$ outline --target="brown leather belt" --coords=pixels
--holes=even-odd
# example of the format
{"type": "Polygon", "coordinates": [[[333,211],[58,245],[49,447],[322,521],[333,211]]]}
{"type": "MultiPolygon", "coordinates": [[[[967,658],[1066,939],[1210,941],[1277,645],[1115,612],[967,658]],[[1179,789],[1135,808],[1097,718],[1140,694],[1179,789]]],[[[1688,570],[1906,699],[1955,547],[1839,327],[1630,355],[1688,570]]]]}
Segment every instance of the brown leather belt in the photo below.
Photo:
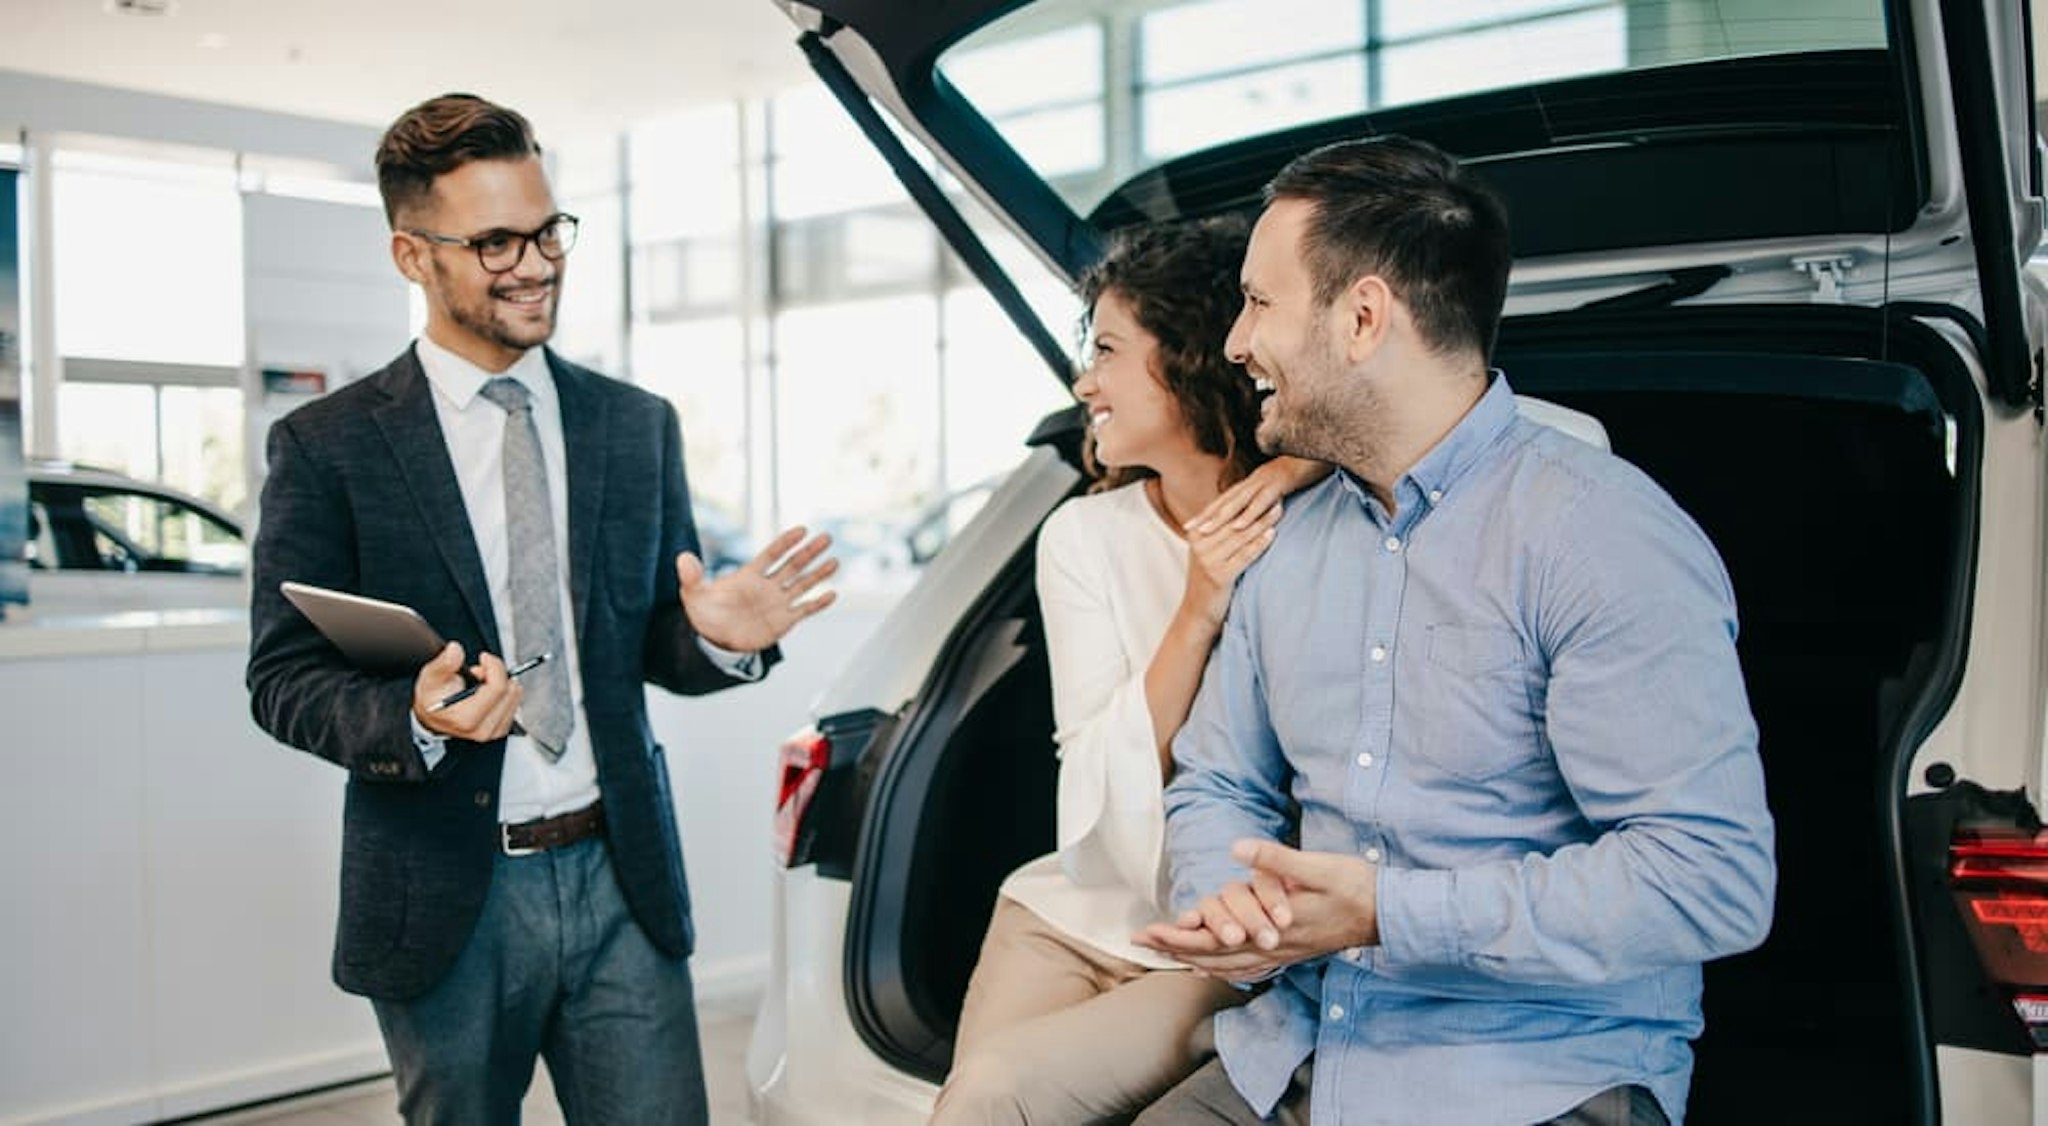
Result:
{"type": "Polygon", "coordinates": [[[582,809],[552,817],[513,824],[501,824],[501,847],[507,856],[522,856],[560,847],[600,835],[604,828],[602,805],[600,800],[582,809]]]}

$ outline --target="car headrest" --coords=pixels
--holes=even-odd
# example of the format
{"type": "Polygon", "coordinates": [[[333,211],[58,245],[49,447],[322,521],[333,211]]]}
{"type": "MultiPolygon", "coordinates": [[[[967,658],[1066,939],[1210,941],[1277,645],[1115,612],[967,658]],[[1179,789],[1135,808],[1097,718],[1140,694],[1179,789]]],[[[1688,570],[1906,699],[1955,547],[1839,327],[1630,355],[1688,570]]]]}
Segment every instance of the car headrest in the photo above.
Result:
{"type": "Polygon", "coordinates": [[[1555,429],[1603,450],[1610,450],[1611,446],[1605,426],[1592,415],[1546,400],[1518,394],[1516,398],[1519,413],[1529,420],[1555,429]]]}

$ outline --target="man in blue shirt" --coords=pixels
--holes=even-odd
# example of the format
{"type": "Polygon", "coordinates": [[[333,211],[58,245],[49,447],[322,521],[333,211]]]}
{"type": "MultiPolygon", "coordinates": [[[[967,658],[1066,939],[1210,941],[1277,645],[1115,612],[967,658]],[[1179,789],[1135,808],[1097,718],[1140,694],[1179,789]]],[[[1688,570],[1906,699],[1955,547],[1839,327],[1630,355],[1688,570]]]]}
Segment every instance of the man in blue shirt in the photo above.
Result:
{"type": "Polygon", "coordinates": [[[1276,543],[1244,576],[1191,716],[1177,738],[1166,829],[1176,918],[1137,937],[1207,973],[1272,988],[1215,1021],[1219,1058],[1154,1105],[1140,1123],[1297,1121],[1400,1124],[1657,1123],[1681,1121],[1701,1017],[1701,963],[1759,945],[1770,926],[1774,886],[1773,831],[1737,654],[1733,592],[1713,545],[1647,476],[1602,450],[1519,417],[1506,377],[1486,366],[1512,260],[1503,208],[1451,158],[1424,143],[1390,137],[1330,146],[1298,158],[1273,180],[1241,274],[1246,305],[1226,347],[1270,391],[1258,434],[1267,450],[1334,462],[1341,472],[1291,501],[1276,543]]]}

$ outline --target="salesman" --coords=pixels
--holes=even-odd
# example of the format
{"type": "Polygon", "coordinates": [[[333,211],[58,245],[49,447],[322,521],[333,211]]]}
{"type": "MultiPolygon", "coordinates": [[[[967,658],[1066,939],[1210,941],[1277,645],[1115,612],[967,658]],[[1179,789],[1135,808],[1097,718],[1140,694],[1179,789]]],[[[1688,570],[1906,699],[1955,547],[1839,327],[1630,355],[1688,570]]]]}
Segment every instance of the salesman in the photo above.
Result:
{"type": "Polygon", "coordinates": [[[694,695],[758,679],[777,660],[776,642],[833,598],[815,588],[836,570],[825,537],[788,529],[746,566],[712,581],[699,561],[677,416],[665,400],[569,363],[547,349],[577,220],[559,209],[526,119],[475,96],[451,93],[411,108],[386,131],[375,157],[395,265],[425,295],[425,332],[386,368],[274,424],[254,558],[249,686],[255,720],[278,739],[348,770],[335,982],[371,999],[391,1058],[406,1121],[439,1124],[512,1122],[541,1056],[570,1122],[703,1123],[708,1119],[688,962],[694,937],[667,767],[646,718],[643,682],[694,695]],[[352,666],[278,591],[290,579],[412,605],[450,642],[415,675],[391,677],[352,666]],[[513,681],[505,662],[547,658],[513,681]]]}

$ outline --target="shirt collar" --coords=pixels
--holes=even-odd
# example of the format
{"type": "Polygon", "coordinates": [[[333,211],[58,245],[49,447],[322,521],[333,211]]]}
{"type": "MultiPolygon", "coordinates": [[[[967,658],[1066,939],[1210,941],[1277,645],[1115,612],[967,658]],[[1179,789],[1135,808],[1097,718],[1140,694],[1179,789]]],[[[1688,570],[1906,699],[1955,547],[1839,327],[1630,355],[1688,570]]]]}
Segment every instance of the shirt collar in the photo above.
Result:
{"type": "Polygon", "coordinates": [[[423,371],[430,384],[447,402],[458,410],[467,410],[479,396],[482,388],[491,379],[504,377],[518,380],[536,399],[553,400],[554,389],[542,346],[529,348],[504,371],[494,373],[486,371],[459,355],[439,345],[423,333],[416,340],[416,352],[423,371]]]}
{"type": "Polygon", "coordinates": [[[1499,437],[1507,431],[1518,415],[1515,399],[1504,374],[1497,369],[1490,369],[1488,388],[1459,422],[1396,483],[1396,493],[1403,509],[1408,508],[1410,497],[1417,497],[1436,504],[1462,475],[1480,460],[1499,437]]]}

